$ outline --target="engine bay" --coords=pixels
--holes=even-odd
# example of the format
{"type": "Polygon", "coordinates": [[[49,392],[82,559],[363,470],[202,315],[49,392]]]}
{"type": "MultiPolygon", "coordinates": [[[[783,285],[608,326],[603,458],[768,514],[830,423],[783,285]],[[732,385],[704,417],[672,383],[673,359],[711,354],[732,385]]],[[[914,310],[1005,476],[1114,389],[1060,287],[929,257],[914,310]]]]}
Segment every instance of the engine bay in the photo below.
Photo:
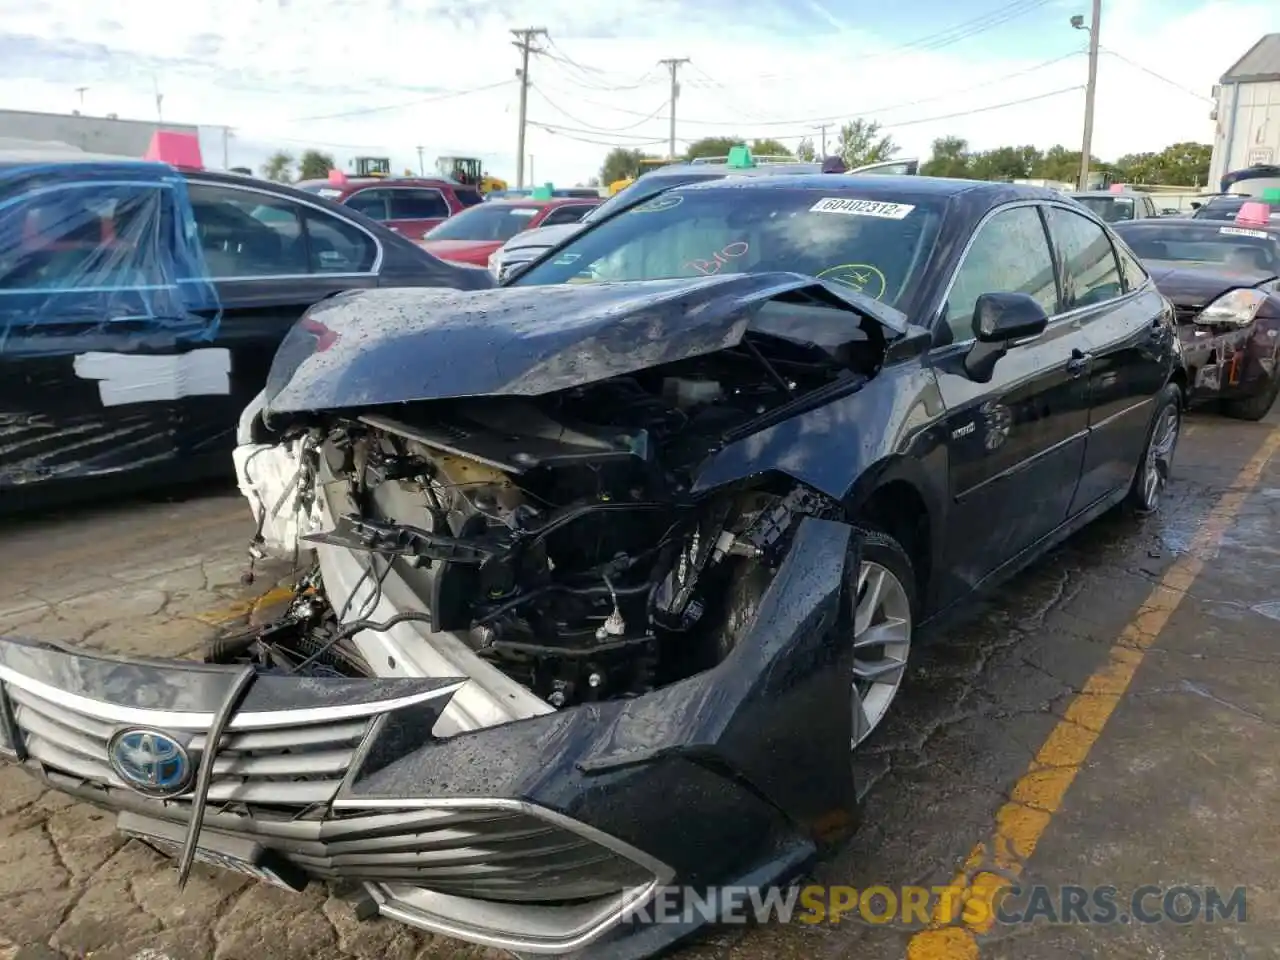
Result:
{"type": "MultiPolygon", "coordinates": [[[[302,539],[351,551],[366,564],[364,576],[378,587],[392,569],[412,589],[421,609],[397,611],[394,621],[415,620],[462,638],[471,650],[553,707],[641,694],[711,667],[727,655],[761,597],[795,519],[802,514],[836,515],[838,507],[803,487],[783,482],[695,496],[690,491],[697,465],[735,435],[747,435],[834,389],[854,389],[867,378],[849,359],[768,337],[751,337],[736,348],[539,397],[493,397],[423,402],[330,415],[310,424],[309,489],[326,498],[332,528],[302,539]]],[[[344,607],[329,619],[342,625],[317,643],[312,625],[293,618],[308,658],[346,666],[360,661],[351,641],[362,630],[390,629],[344,607]]]]}

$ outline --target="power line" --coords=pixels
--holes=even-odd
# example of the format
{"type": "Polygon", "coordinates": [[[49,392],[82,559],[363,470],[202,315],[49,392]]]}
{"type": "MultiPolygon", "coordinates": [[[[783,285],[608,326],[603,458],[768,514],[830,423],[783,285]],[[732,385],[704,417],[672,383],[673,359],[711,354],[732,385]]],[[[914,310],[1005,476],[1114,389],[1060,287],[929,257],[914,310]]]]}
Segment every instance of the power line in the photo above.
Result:
{"type": "Polygon", "coordinates": [[[531,89],[538,93],[549,106],[573,122],[584,128],[589,128],[599,133],[614,133],[632,130],[658,117],[667,106],[667,101],[662,102],[652,111],[644,115],[642,119],[625,126],[613,128],[597,126],[582,120],[561,107],[554,101],[538,85],[530,83],[531,89]]]}
{"type": "Polygon", "coordinates": [[[499,82],[478,87],[454,91],[401,103],[374,107],[367,107],[336,113],[303,117],[284,122],[296,123],[335,119],[406,109],[415,106],[457,98],[496,89],[510,85],[513,80],[505,80],[499,82]]]}
{"type": "Polygon", "coordinates": [[[564,67],[569,67],[579,75],[574,81],[580,85],[602,92],[609,92],[634,90],[653,85],[656,81],[655,71],[651,69],[633,82],[621,83],[613,83],[606,80],[610,74],[605,70],[580,63],[572,58],[548,35],[547,40],[548,47],[555,52],[539,51],[540,55],[564,67]]]}
{"type": "Polygon", "coordinates": [[[607,137],[612,136],[622,141],[631,140],[650,142],[662,142],[662,138],[655,140],[652,135],[624,133],[612,133],[589,127],[579,127],[529,120],[530,124],[544,129],[553,128],[558,131],[566,131],[581,134],[587,134],[607,137]]]}
{"type": "Polygon", "coordinates": [[[574,129],[528,120],[529,124],[550,134],[578,142],[601,146],[620,147],[627,149],[634,149],[645,146],[652,146],[666,143],[666,139],[653,139],[629,141],[621,144],[616,141],[601,140],[584,137],[566,131],[574,129]]]}
{"type": "MultiPolygon", "coordinates": [[[[1083,54],[1083,50],[1075,50],[1024,69],[944,94],[872,108],[854,110],[844,114],[822,117],[797,118],[785,120],[747,120],[727,121],[723,120],[683,119],[684,123],[697,126],[731,127],[735,128],[786,127],[829,124],[845,121],[854,116],[863,118],[914,106],[951,99],[964,94],[996,85],[1038,71],[1083,54]]],[[[655,115],[580,98],[582,102],[621,113],[652,119],[655,115]]],[[[608,128],[597,127],[576,117],[570,117],[579,127],[580,132],[603,134],[617,132],[608,128]]],[[[545,91],[539,89],[539,93],[546,99],[545,91]]],[[[622,127],[619,131],[634,127],[622,127]]],[[[566,116],[570,115],[556,108],[566,116]]],[[[641,126],[642,121],[634,126],[641,126]]]]}
{"type": "Polygon", "coordinates": [[[1167,84],[1191,96],[1209,103],[1216,103],[1213,99],[1188,88],[1158,73],[1143,65],[1136,62],[1113,50],[1103,47],[1099,47],[1103,52],[1150,76],[1167,84]]]}

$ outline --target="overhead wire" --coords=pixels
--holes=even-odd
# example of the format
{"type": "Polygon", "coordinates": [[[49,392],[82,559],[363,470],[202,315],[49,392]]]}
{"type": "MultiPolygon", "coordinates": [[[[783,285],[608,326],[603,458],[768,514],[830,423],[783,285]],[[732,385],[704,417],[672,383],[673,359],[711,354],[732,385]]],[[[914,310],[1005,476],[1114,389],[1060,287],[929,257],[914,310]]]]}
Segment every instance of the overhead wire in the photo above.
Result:
{"type": "Polygon", "coordinates": [[[1215,103],[1214,98],[1207,97],[1173,80],[1158,73],[1143,65],[1132,60],[1116,51],[1104,47],[1100,44],[1098,50],[1121,61],[1126,64],[1191,96],[1209,103],[1215,103]]]}
{"type": "MultiPolygon", "coordinates": [[[[530,119],[526,122],[530,125],[551,134],[584,143],[613,147],[621,146],[631,148],[668,143],[668,138],[645,138],[633,135],[620,135],[622,139],[606,140],[585,137],[578,135],[584,133],[593,134],[598,132],[593,130],[559,126],[530,119]]],[[[683,142],[687,142],[688,138],[678,138],[683,142]]]]}
{"type": "Polygon", "coordinates": [[[570,70],[564,70],[572,77],[575,72],[578,76],[577,83],[602,92],[636,90],[652,85],[660,79],[656,70],[652,68],[637,79],[623,83],[610,82],[607,78],[611,75],[609,71],[580,63],[568,55],[548,33],[545,39],[550,50],[533,51],[534,53],[570,70]]]}
{"type": "Polygon", "coordinates": [[[658,117],[662,112],[668,108],[669,101],[664,101],[650,113],[645,114],[643,118],[628,125],[614,128],[598,127],[577,117],[561,107],[546,94],[538,85],[531,82],[529,85],[532,90],[536,91],[548,105],[574,123],[598,133],[613,133],[622,132],[634,129],[658,117]]]}
{"type": "Polygon", "coordinates": [[[405,109],[425,104],[458,98],[505,87],[515,83],[514,78],[477,87],[453,91],[401,103],[372,107],[367,107],[334,113],[303,117],[285,122],[295,123],[344,118],[405,109]]]}

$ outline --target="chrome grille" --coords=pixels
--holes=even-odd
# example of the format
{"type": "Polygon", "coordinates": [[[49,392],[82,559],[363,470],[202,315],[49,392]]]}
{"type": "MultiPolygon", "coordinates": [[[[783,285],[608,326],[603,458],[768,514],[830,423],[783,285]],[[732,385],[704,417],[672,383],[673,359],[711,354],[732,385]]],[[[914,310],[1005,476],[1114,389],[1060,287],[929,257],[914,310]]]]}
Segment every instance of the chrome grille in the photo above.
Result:
{"type": "MultiPolygon", "coordinates": [[[[368,719],[355,719],[231,733],[221,738],[208,797],[214,803],[242,802],[269,805],[308,805],[328,802],[337,791],[368,728],[368,719]]],[[[6,686],[21,744],[27,754],[51,769],[94,782],[127,789],[108,761],[107,743],[121,726],[52,702],[16,685],[6,686]]],[[[206,739],[201,733],[173,733],[194,755],[204,749],[206,739]]]]}

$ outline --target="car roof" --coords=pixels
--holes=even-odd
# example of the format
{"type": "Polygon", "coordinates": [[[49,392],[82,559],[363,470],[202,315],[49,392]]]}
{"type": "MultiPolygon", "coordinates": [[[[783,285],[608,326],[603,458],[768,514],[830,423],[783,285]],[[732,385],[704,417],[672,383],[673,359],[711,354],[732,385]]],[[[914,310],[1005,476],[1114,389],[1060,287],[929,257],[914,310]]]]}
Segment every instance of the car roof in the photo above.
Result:
{"type": "Polygon", "coordinates": [[[349,177],[342,181],[336,183],[323,178],[298,181],[294,186],[303,189],[318,187],[325,187],[342,190],[344,193],[375,186],[404,187],[446,187],[455,189],[464,186],[446,178],[432,177],[349,177]]]}
{"type": "Polygon", "coordinates": [[[1100,190],[1089,190],[1087,191],[1071,191],[1067,194],[1072,197],[1094,197],[1103,198],[1126,197],[1146,197],[1151,195],[1142,191],[1126,190],[1122,191],[1100,190]]]}
{"type": "Polygon", "coordinates": [[[1245,229],[1265,231],[1275,236],[1280,236],[1280,222],[1271,222],[1267,224],[1242,224],[1235,221],[1206,218],[1178,217],[1157,217],[1122,222],[1111,225],[1123,232],[1136,229],[1153,230],[1174,226],[1192,227],[1202,230],[1213,230],[1225,227],[1240,227],[1245,229]]]}
{"type": "Polygon", "coordinates": [[[864,197],[883,198],[886,202],[906,199],[935,199],[944,200],[961,195],[988,195],[994,198],[1060,199],[1061,194],[1054,189],[1007,183],[910,175],[822,174],[818,175],[786,175],[742,180],[729,177],[693,182],[672,188],[676,190],[761,190],[796,189],[817,192],[847,191],[856,192],[864,197]]]}

